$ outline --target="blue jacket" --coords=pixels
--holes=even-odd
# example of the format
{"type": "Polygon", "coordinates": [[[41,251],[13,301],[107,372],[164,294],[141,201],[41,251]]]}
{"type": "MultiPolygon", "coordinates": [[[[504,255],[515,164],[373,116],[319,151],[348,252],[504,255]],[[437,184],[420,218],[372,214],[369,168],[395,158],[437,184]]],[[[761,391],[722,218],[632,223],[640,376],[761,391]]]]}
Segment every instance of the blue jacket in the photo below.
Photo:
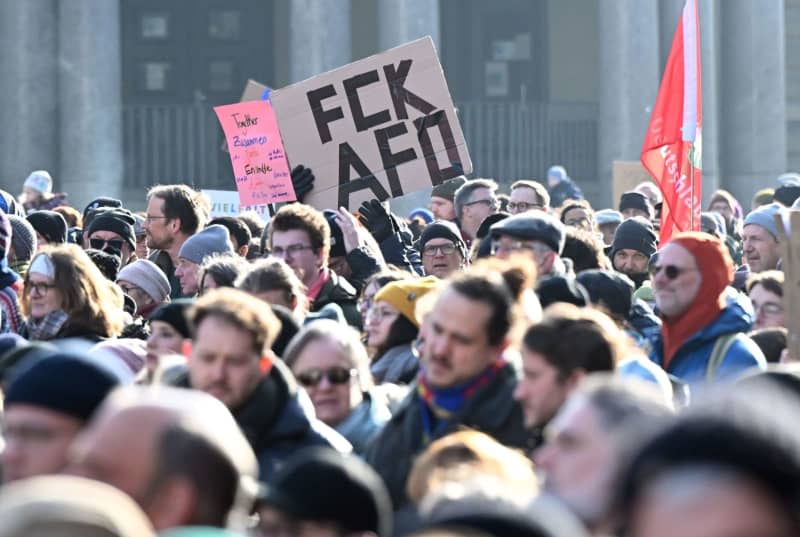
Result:
{"type": "MultiPolygon", "coordinates": [[[[721,363],[713,376],[713,381],[724,382],[733,381],[746,370],[755,367],[766,369],[766,360],[759,347],[746,335],[751,329],[754,319],[754,313],[748,299],[731,288],[726,291],[726,305],[717,319],[710,324],[701,328],[685,342],[681,346],[665,370],[693,387],[705,384],[709,360],[718,337],[728,334],[737,334],[727,350],[721,363]]],[[[663,336],[659,332],[652,342],[651,360],[663,367],[663,336]]]]}

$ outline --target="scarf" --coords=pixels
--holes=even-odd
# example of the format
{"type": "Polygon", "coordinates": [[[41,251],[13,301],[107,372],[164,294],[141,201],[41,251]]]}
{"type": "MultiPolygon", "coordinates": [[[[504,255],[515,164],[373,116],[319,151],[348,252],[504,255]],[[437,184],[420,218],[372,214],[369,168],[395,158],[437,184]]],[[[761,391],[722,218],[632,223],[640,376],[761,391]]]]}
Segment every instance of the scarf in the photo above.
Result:
{"type": "Polygon", "coordinates": [[[423,368],[418,378],[417,389],[420,400],[420,406],[423,428],[423,440],[425,444],[442,432],[468,399],[493,380],[506,364],[505,358],[501,357],[476,377],[460,385],[448,388],[435,388],[429,384],[423,368]]]}
{"type": "Polygon", "coordinates": [[[39,320],[29,319],[27,323],[28,333],[28,339],[33,340],[44,341],[54,339],[62,328],[68,319],[68,315],[62,310],[58,310],[49,313],[39,320]]]}
{"type": "Polygon", "coordinates": [[[721,314],[725,307],[725,289],[733,280],[733,263],[726,248],[719,239],[708,234],[696,232],[685,232],[674,236],[671,242],[675,242],[686,249],[696,260],[702,275],[702,281],[699,291],[690,305],[684,313],[672,318],[663,318],[662,330],[663,338],[663,355],[662,366],[664,370],[668,370],[669,364],[683,344],[701,329],[709,325],[721,314]]]}
{"type": "Polygon", "coordinates": [[[317,298],[323,287],[330,277],[330,272],[327,267],[323,267],[320,271],[318,277],[312,283],[307,290],[306,295],[312,303],[317,298]]]}

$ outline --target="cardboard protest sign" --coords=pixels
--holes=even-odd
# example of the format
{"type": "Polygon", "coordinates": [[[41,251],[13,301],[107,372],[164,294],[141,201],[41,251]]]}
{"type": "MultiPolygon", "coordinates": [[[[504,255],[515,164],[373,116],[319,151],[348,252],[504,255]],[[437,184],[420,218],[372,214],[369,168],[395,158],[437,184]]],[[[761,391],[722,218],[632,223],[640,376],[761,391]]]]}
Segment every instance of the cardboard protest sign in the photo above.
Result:
{"type": "Polygon", "coordinates": [[[224,216],[237,216],[242,213],[248,211],[255,211],[266,223],[270,218],[269,206],[266,204],[247,206],[241,205],[238,191],[230,191],[203,189],[202,193],[208,196],[211,202],[210,218],[214,218],[224,216]]]}
{"type": "Polygon", "coordinates": [[[369,199],[385,200],[438,184],[450,178],[473,171],[464,138],[432,40],[426,37],[282,89],[272,91],[270,98],[274,106],[288,157],[293,165],[301,164],[312,169],[316,178],[314,188],[303,201],[321,209],[340,207],[352,208],[369,199]]]}
{"type": "Polygon", "coordinates": [[[226,137],[233,167],[236,184],[242,205],[254,205],[293,201],[296,199],[284,151],[271,104],[267,101],[260,100],[243,102],[214,108],[226,137]]]}
{"type": "Polygon", "coordinates": [[[612,188],[613,196],[613,203],[615,207],[619,202],[623,193],[633,190],[639,184],[643,182],[649,182],[655,184],[650,176],[640,161],[613,161],[612,168],[612,178],[613,184],[612,188]]]}

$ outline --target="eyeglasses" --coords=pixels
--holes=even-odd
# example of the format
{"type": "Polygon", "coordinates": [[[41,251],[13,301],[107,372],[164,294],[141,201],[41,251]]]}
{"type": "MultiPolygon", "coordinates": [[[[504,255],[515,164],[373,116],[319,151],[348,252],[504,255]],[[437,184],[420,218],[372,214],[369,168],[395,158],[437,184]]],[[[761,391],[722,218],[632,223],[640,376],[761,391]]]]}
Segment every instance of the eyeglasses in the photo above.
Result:
{"type": "Polygon", "coordinates": [[[152,222],[153,220],[164,219],[168,219],[169,217],[162,215],[163,216],[146,215],[144,220],[148,223],[152,222]]]}
{"type": "Polygon", "coordinates": [[[697,269],[689,267],[685,268],[678,267],[674,265],[653,265],[650,271],[651,277],[654,277],[663,269],[666,277],[670,280],[676,280],[679,276],[685,272],[692,271],[697,269]]]}
{"type": "Polygon", "coordinates": [[[357,305],[358,311],[365,315],[373,305],[373,297],[367,298],[362,298],[358,300],[357,305]]]}
{"type": "Polygon", "coordinates": [[[89,240],[91,248],[99,250],[103,250],[105,247],[107,245],[116,250],[121,251],[124,244],[124,240],[114,239],[108,240],[100,238],[90,238],[89,240]]]}
{"type": "Polygon", "coordinates": [[[456,246],[450,242],[449,244],[435,245],[428,245],[423,248],[422,252],[423,256],[434,256],[438,254],[443,255],[448,255],[453,254],[456,250],[456,246]]]}
{"type": "Polygon", "coordinates": [[[30,293],[35,292],[39,295],[43,295],[47,294],[49,290],[57,287],[56,285],[43,282],[33,282],[29,281],[25,286],[25,289],[30,293]]]}
{"type": "Polygon", "coordinates": [[[365,316],[366,322],[377,321],[379,322],[385,319],[399,316],[398,312],[390,310],[386,308],[381,308],[371,307],[367,312],[365,316]]]}
{"type": "Polygon", "coordinates": [[[270,255],[277,257],[294,256],[305,250],[313,250],[313,247],[309,245],[297,244],[287,246],[286,248],[278,247],[273,247],[270,252],[270,255]]]}
{"type": "Polygon", "coordinates": [[[754,311],[758,312],[759,310],[768,315],[774,315],[783,313],[784,310],[782,305],[777,303],[771,302],[767,302],[760,304],[753,302],[754,311]]]}
{"type": "Polygon", "coordinates": [[[351,379],[357,375],[357,369],[347,369],[343,367],[334,367],[326,370],[318,369],[311,369],[297,374],[296,377],[299,383],[305,387],[315,387],[321,382],[323,378],[326,378],[330,384],[338,385],[347,384],[351,379]]]}
{"type": "Polygon", "coordinates": [[[464,203],[463,206],[466,207],[478,204],[484,204],[491,208],[496,208],[498,205],[498,201],[494,197],[489,199],[485,199],[477,200],[470,202],[464,203]]]}
{"type": "Polygon", "coordinates": [[[538,255],[543,255],[553,250],[547,246],[538,242],[533,242],[515,241],[510,243],[492,242],[492,248],[491,250],[493,255],[499,252],[508,252],[529,251],[538,255]]]}
{"type": "Polygon", "coordinates": [[[507,206],[510,211],[520,210],[518,211],[523,212],[533,209],[543,209],[543,205],[538,203],[518,202],[509,202],[507,206]]]}

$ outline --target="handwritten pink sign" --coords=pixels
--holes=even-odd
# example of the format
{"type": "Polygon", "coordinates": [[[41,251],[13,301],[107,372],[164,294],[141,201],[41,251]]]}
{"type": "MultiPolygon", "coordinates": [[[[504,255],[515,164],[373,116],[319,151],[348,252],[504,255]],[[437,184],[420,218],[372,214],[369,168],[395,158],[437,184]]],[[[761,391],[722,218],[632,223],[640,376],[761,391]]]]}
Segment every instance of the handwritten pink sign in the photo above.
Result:
{"type": "Polygon", "coordinates": [[[293,201],[296,197],[292,184],[289,170],[274,111],[269,101],[258,100],[220,106],[214,108],[226,137],[241,205],[254,205],[293,201]]]}

